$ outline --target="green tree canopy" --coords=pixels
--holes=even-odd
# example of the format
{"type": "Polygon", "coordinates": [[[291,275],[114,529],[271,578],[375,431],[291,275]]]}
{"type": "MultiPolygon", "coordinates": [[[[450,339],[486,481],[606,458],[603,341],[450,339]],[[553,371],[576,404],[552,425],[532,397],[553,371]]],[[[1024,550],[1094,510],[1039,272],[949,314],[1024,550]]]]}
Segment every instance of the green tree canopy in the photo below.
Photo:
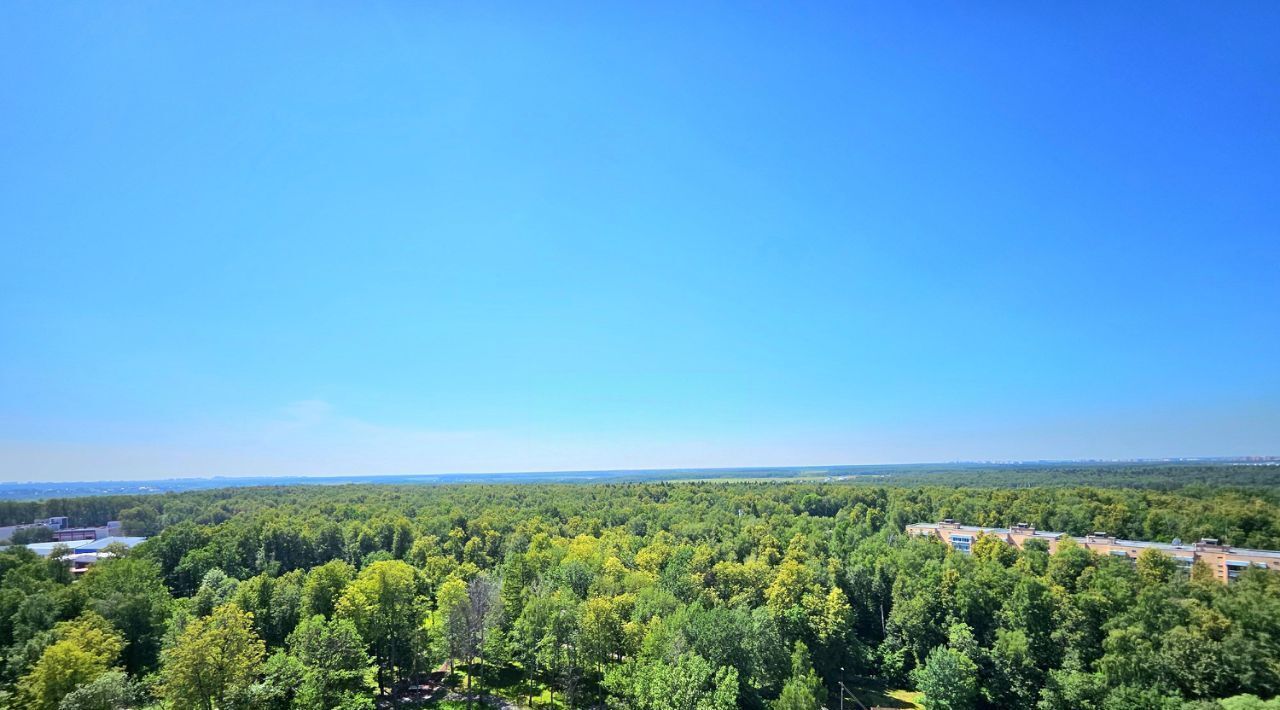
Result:
{"type": "Polygon", "coordinates": [[[124,641],[115,629],[101,616],[92,612],[88,612],[75,620],[58,624],[53,630],[53,643],[45,649],[31,671],[20,679],[17,685],[17,693],[25,708],[32,710],[56,710],[65,697],[80,686],[93,681],[108,671],[116,661],[124,647],[124,641]]]}
{"type": "Polygon", "coordinates": [[[418,651],[422,646],[423,623],[425,612],[424,601],[418,596],[414,569],[402,560],[378,561],[365,568],[346,588],[337,605],[336,617],[351,621],[372,652],[379,670],[378,687],[385,688],[390,683],[408,676],[416,668],[418,651]]]}
{"type": "Polygon", "coordinates": [[[259,676],[266,656],[265,643],[253,632],[253,616],[230,603],[215,609],[209,616],[193,619],[171,647],[163,651],[160,691],[164,698],[179,707],[207,710],[225,710],[247,706],[249,689],[259,676]]]}

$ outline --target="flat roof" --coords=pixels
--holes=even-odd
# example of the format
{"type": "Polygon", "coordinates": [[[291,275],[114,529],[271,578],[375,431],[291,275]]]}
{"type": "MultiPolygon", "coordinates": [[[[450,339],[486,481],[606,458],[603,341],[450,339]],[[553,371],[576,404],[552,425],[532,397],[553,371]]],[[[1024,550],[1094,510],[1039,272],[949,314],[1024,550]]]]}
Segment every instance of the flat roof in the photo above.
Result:
{"type": "MultiPolygon", "coordinates": [[[[1174,545],[1170,543],[1106,538],[1106,544],[1121,547],[1129,547],[1138,549],[1153,548],[1173,552],[1197,552],[1196,545],[1174,545]]],[[[940,530],[955,530],[967,532],[978,532],[992,534],[1009,534],[1012,529],[1006,528],[930,523],[914,523],[905,527],[910,528],[940,530]]],[[[1264,550],[1223,546],[1222,553],[1274,558],[1280,560],[1280,551],[1264,550]]],[[[1035,530],[1034,536],[1052,537],[1056,539],[1067,537],[1066,533],[1035,530]]],[[[1093,536],[1071,537],[1077,542],[1086,543],[1088,538],[1093,536]]],[[[1018,530],[1020,534],[1028,534],[1027,531],[1018,530]]]]}
{"type": "Polygon", "coordinates": [[[24,546],[41,556],[47,557],[51,554],[54,548],[60,546],[68,549],[73,553],[89,553],[98,552],[113,543],[119,543],[131,548],[145,541],[146,537],[113,536],[94,540],[75,540],[71,541],[31,543],[24,546]]]}
{"type": "Polygon", "coordinates": [[[90,541],[85,541],[84,544],[75,546],[74,550],[88,552],[100,550],[114,543],[119,543],[131,548],[145,541],[147,538],[143,537],[123,536],[112,536],[90,541]]]}

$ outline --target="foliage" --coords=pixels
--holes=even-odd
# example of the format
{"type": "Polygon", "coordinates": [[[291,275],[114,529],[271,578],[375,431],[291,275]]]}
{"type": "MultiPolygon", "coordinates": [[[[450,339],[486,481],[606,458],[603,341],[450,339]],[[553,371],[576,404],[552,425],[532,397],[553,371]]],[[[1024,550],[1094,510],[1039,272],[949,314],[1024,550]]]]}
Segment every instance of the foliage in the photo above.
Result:
{"type": "Polygon", "coordinates": [[[977,694],[978,669],[974,662],[957,650],[945,647],[937,647],[929,655],[924,665],[916,674],[916,682],[923,694],[922,703],[927,710],[968,710],[976,706],[977,694]]]}
{"type": "Polygon", "coordinates": [[[610,692],[611,703],[617,707],[650,710],[726,710],[737,707],[737,674],[733,668],[715,669],[707,660],[691,653],[680,656],[673,663],[653,662],[626,663],[610,671],[605,677],[605,686],[610,692]]]}
{"type": "Polygon", "coordinates": [[[772,710],[818,710],[824,707],[826,693],[821,680],[814,670],[807,649],[802,642],[797,641],[792,656],[792,673],[784,685],[781,694],[772,704],[772,710]]]}
{"type": "Polygon", "coordinates": [[[417,593],[416,575],[412,567],[400,560],[378,561],[365,568],[347,588],[338,603],[336,611],[337,618],[350,620],[372,652],[378,667],[378,684],[381,688],[410,675],[416,667],[421,640],[424,611],[423,603],[417,593]]]}
{"type": "Polygon", "coordinates": [[[839,680],[859,677],[879,687],[918,687],[928,708],[1249,708],[1280,694],[1280,574],[1252,570],[1228,586],[1200,567],[1187,572],[1151,550],[1132,562],[1099,556],[1065,539],[1051,556],[1045,546],[1016,549],[993,537],[978,537],[969,556],[902,533],[905,523],[949,517],[997,528],[1019,522],[1076,534],[1102,529],[1123,537],[1159,540],[1217,537],[1240,546],[1280,548],[1280,489],[1258,473],[1198,467],[1059,469],[1048,482],[1039,469],[911,470],[868,482],[629,483],[614,485],[318,486],[209,490],[170,495],[0,504],[22,520],[71,510],[124,518],[155,536],[119,559],[100,562],[78,581],[60,560],[40,558],[22,547],[0,551],[0,696],[11,707],[128,708],[160,700],[175,708],[294,710],[314,707],[369,708],[378,694],[396,693],[448,662],[483,691],[550,697],[569,706],[807,708],[831,703],[839,680]],[[121,645],[114,651],[69,637],[66,624],[89,624],[121,645]],[[1249,487],[1204,484],[1212,478],[1249,482],[1249,487]]]}
{"type": "Polygon", "coordinates": [[[37,525],[16,529],[10,537],[9,544],[22,545],[34,543],[49,542],[54,539],[53,529],[43,525],[37,525]]]}
{"type": "Polygon", "coordinates": [[[304,618],[319,614],[327,618],[331,617],[336,609],[337,603],[347,585],[354,579],[355,573],[354,568],[344,560],[336,559],[312,568],[307,574],[302,590],[302,606],[300,612],[304,618]]]}
{"type": "Polygon", "coordinates": [[[163,659],[161,695],[176,706],[214,710],[248,706],[248,691],[259,675],[266,655],[264,643],[253,633],[253,616],[230,604],[217,607],[209,616],[195,619],[190,622],[173,647],[164,650],[163,659]]]}
{"type": "Polygon", "coordinates": [[[135,674],[152,669],[156,662],[160,643],[170,611],[171,597],[162,580],[158,566],[148,560],[130,557],[107,560],[93,566],[82,581],[81,586],[88,606],[109,621],[127,640],[124,658],[126,670],[135,674]]]}
{"type": "Polygon", "coordinates": [[[52,630],[53,643],[46,648],[28,674],[22,677],[17,684],[17,693],[26,707],[32,710],[56,710],[65,697],[77,688],[93,681],[108,671],[119,655],[124,645],[120,636],[104,618],[89,611],[74,621],[60,623],[52,630]]]}
{"type": "Polygon", "coordinates": [[[127,710],[141,706],[144,702],[145,694],[139,683],[130,678],[123,671],[113,670],[105,672],[86,684],[82,685],[64,697],[59,705],[57,710],[127,710]]]}
{"type": "Polygon", "coordinates": [[[357,707],[360,699],[376,689],[372,677],[375,671],[373,660],[365,650],[364,643],[352,622],[344,619],[326,620],[323,616],[317,615],[302,622],[289,638],[290,654],[298,660],[302,670],[301,679],[294,706],[300,710],[304,708],[357,707]]]}

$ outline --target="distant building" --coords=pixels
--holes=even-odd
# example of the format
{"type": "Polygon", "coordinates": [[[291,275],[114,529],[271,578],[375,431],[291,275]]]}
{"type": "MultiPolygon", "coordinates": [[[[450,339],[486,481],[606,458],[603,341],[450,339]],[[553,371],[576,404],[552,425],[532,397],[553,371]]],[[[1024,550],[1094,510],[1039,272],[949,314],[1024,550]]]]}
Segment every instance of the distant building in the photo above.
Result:
{"type": "MultiPolygon", "coordinates": [[[[1188,570],[1196,561],[1203,562],[1213,571],[1216,578],[1223,582],[1234,580],[1246,569],[1253,568],[1280,570],[1280,551],[1260,550],[1236,548],[1221,544],[1217,539],[1205,538],[1191,545],[1185,545],[1176,539],[1172,544],[1118,539],[1101,531],[1082,537],[1071,537],[1077,544],[1098,554],[1136,561],[1138,554],[1145,549],[1154,549],[1172,558],[1188,570]]],[[[950,518],[936,523],[919,523],[906,526],[909,535],[935,537],[959,552],[969,553],[973,544],[979,536],[992,536],[1021,549],[1028,540],[1039,539],[1045,542],[1050,553],[1056,552],[1060,541],[1071,536],[1058,532],[1039,531],[1024,522],[1009,528],[984,527],[961,525],[950,518]]]]}
{"type": "Polygon", "coordinates": [[[96,539],[65,542],[49,542],[29,544],[25,546],[41,557],[49,557],[55,549],[62,548],[68,553],[62,558],[71,564],[72,572],[77,575],[83,573],[94,563],[101,559],[110,557],[112,553],[103,551],[109,546],[116,544],[122,545],[127,548],[133,548],[147,539],[143,537],[130,537],[115,536],[96,539]]]}
{"type": "Polygon", "coordinates": [[[39,519],[29,524],[22,524],[0,527],[0,540],[11,540],[16,532],[36,528],[43,528],[56,531],[66,526],[68,519],[65,517],[55,517],[57,518],[39,519]]]}
{"type": "Polygon", "coordinates": [[[109,537],[122,537],[122,527],[120,521],[110,521],[105,525],[92,528],[69,528],[69,518],[65,516],[57,516],[43,519],[36,519],[32,524],[22,524],[11,526],[0,526],[0,541],[9,541],[17,531],[34,528],[49,528],[52,532],[53,541],[63,542],[98,539],[109,537]]]}
{"type": "Polygon", "coordinates": [[[96,540],[83,543],[74,546],[75,552],[99,552],[111,545],[118,544],[125,546],[127,548],[132,548],[146,541],[147,537],[119,536],[100,538],[96,540]]]}
{"type": "Polygon", "coordinates": [[[66,542],[82,540],[97,540],[99,536],[96,528],[69,528],[67,529],[55,529],[53,536],[54,542],[66,542]]]}
{"type": "Polygon", "coordinates": [[[98,561],[101,557],[105,556],[98,553],[77,553],[66,556],[62,559],[70,564],[73,575],[77,575],[82,574],[87,571],[90,566],[98,561]]]}

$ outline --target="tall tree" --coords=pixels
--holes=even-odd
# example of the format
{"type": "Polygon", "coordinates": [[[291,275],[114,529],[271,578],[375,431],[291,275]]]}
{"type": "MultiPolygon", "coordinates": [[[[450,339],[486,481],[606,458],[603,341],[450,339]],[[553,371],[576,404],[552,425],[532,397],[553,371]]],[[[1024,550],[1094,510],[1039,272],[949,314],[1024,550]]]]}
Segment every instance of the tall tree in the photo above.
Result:
{"type": "Polygon", "coordinates": [[[165,699],[179,707],[207,710],[222,710],[245,706],[247,699],[247,692],[259,675],[266,655],[264,642],[254,633],[252,615],[230,603],[214,610],[211,616],[193,619],[171,647],[165,650],[162,656],[160,692],[165,699]]]}
{"type": "Polygon", "coordinates": [[[60,623],[53,630],[54,643],[46,648],[31,671],[20,679],[17,685],[17,693],[25,708],[32,710],[57,710],[64,697],[80,686],[94,680],[105,673],[116,660],[124,646],[123,640],[105,619],[89,611],[74,621],[60,623]]]}
{"type": "Polygon", "coordinates": [[[117,670],[112,670],[104,673],[86,684],[80,686],[63,698],[57,710],[128,710],[141,707],[145,704],[146,693],[140,683],[128,677],[127,673],[117,670]]]}
{"type": "Polygon", "coordinates": [[[363,640],[352,622],[346,619],[327,620],[317,615],[301,622],[289,639],[290,652],[301,664],[303,675],[294,703],[297,708],[322,708],[353,707],[376,688],[372,677],[376,672],[373,660],[366,651],[363,640]]]}
{"type": "Polygon", "coordinates": [[[101,561],[89,569],[80,584],[87,600],[87,606],[109,621],[122,634],[127,643],[123,657],[126,669],[130,674],[139,675],[154,668],[171,606],[171,597],[162,579],[159,567],[150,560],[132,556],[101,561]]]}
{"type": "Polygon", "coordinates": [[[807,649],[802,642],[796,641],[792,655],[792,674],[784,685],[780,697],[771,704],[772,710],[819,710],[824,707],[826,692],[822,682],[814,669],[807,649]]]}
{"type": "Polygon", "coordinates": [[[380,689],[388,688],[390,684],[410,676],[417,668],[417,656],[423,648],[423,623],[425,606],[417,594],[414,569],[402,560],[387,560],[374,563],[364,569],[346,589],[337,606],[336,617],[351,620],[372,652],[378,667],[378,684],[380,689]]]}
{"type": "Polygon", "coordinates": [[[208,616],[217,608],[231,601],[234,597],[240,581],[227,574],[220,568],[212,568],[205,573],[199,586],[192,598],[192,611],[198,616],[208,616]]]}
{"type": "Polygon", "coordinates": [[[978,669],[975,662],[959,651],[940,645],[929,654],[924,665],[915,674],[916,684],[923,693],[922,703],[926,710],[972,710],[976,705],[977,697],[978,669]]]}
{"type": "Polygon", "coordinates": [[[672,661],[633,661],[612,669],[606,675],[604,684],[610,695],[610,706],[638,710],[729,710],[738,706],[738,678],[734,668],[715,668],[705,659],[693,653],[687,653],[672,661]]]}
{"type": "Polygon", "coordinates": [[[346,587],[355,578],[355,569],[343,560],[335,559],[309,570],[303,585],[301,616],[305,618],[318,614],[328,618],[333,616],[337,603],[346,587]]]}

